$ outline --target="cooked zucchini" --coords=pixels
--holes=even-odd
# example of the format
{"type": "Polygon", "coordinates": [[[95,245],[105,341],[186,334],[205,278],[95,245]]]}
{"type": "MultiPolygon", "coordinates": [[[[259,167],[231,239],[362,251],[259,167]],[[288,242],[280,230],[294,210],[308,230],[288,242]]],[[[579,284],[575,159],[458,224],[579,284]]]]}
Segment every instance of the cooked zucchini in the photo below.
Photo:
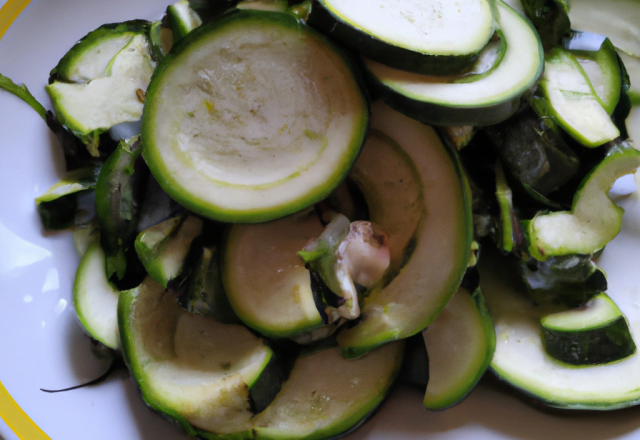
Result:
{"type": "Polygon", "coordinates": [[[592,365],[605,364],[623,359],[635,353],[636,347],[629,329],[626,319],[618,307],[605,293],[601,292],[580,308],[550,314],[543,317],[540,322],[543,344],[546,352],[552,357],[562,362],[573,365],[592,365]]]}
{"type": "MultiPolygon", "coordinates": [[[[370,185],[361,187],[369,205],[372,222],[379,224],[388,235],[391,244],[398,238],[399,244],[396,251],[391,249],[392,266],[398,251],[404,249],[405,256],[380,289],[375,289],[365,300],[362,309],[363,319],[356,325],[340,333],[336,338],[346,357],[357,357],[380,345],[418,333],[428,326],[444,307],[459,285],[469,260],[472,237],[472,225],[469,189],[455,154],[443,146],[433,129],[408,118],[378,102],[373,109],[373,133],[361,156],[363,164],[356,167],[370,185]],[[405,212],[393,207],[410,207],[405,212]]],[[[354,181],[358,181],[354,172],[354,181]]]]}
{"type": "Polygon", "coordinates": [[[175,44],[191,31],[202,24],[202,20],[198,14],[190,6],[188,0],[181,0],[167,7],[167,16],[172,32],[173,43],[175,44]]]}
{"type": "Polygon", "coordinates": [[[486,0],[466,0],[453,3],[448,2],[411,0],[400,3],[392,0],[314,0],[308,20],[309,24],[322,30],[348,47],[382,63],[403,70],[435,75],[458,73],[471,64],[488,42],[494,31],[493,2],[486,0]]]}
{"type": "Polygon", "coordinates": [[[147,94],[142,129],[143,154],[156,179],[173,198],[196,213],[221,221],[240,223],[265,221],[298,211],[326,197],[344,178],[359,153],[368,126],[368,104],[352,71],[351,64],[342,52],[313,30],[300,24],[291,15],[274,12],[239,10],[191,31],[163,60],[156,72],[147,94]]]}
{"type": "Polygon", "coordinates": [[[492,125],[503,121],[515,113],[520,106],[521,97],[534,85],[542,73],[543,63],[543,53],[541,44],[537,34],[529,22],[500,0],[497,0],[497,21],[500,27],[499,33],[503,41],[504,49],[488,71],[471,76],[449,77],[439,77],[415,74],[392,68],[371,60],[365,60],[365,65],[374,88],[383,100],[391,106],[413,118],[428,124],[443,125],[492,125]]]}

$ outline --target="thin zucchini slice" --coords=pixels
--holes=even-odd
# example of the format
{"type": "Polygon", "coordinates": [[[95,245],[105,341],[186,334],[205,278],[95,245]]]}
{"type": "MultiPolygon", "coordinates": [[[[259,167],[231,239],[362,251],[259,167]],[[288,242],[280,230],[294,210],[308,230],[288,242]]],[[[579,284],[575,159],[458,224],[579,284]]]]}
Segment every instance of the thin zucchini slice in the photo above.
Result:
{"type": "Polygon", "coordinates": [[[274,337],[292,337],[323,326],[323,318],[318,310],[312,289],[310,275],[297,253],[312,238],[316,237],[322,233],[323,228],[314,211],[302,213],[267,223],[252,225],[233,225],[227,236],[223,260],[223,283],[229,302],[240,319],[248,326],[267,336],[274,337]]]}
{"type": "Polygon", "coordinates": [[[89,33],[74,45],[63,57],[49,75],[54,79],[58,79],[66,82],[83,83],[105,76],[109,65],[113,59],[131,40],[135,35],[144,35],[150,23],[143,20],[135,20],[122,23],[106,24],[89,33]]]}
{"type": "Polygon", "coordinates": [[[636,171],[640,164],[640,153],[624,141],[610,149],[605,159],[586,176],[575,194],[571,211],[564,211],[549,213],[540,212],[531,220],[522,223],[529,243],[529,253],[535,258],[542,261],[551,256],[578,254],[592,254],[601,249],[617,235],[621,228],[624,209],[620,208],[609,198],[608,191],[619,177],[636,171]]]}
{"type": "MultiPolygon", "coordinates": [[[[534,306],[518,285],[517,280],[513,278],[513,271],[505,270],[506,263],[503,258],[485,248],[480,263],[482,289],[489,310],[494,320],[497,342],[491,368],[496,375],[511,385],[553,407],[575,409],[612,410],[640,404],[640,357],[636,354],[615,363],[584,367],[577,367],[558,362],[545,352],[540,335],[540,318],[558,309],[534,306]]],[[[638,312],[635,306],[637,298],[633,290],[624,288],[611,295],[629,320],[632,334],[637,334],[638,312]]]]}
{"type": "Polygon", "coordinates": [[[475,386],[489,366],[495,349],[495,333],[493,323],[479,288],[472,293],[460,287],[440,314],[423,334],[424,339],[429,358],[429,378],[423,403],[426,408],[433,410],[444,410],[460,402],[475,386]]]}
{"type": "Polygon", "coordinates": [[[137,254],[149,275],[165,288],[182,273],[186,258],[193,240],[202,233],[203,221],[193,215],[186,217],[178,217],[167,220],[140,233],[134,243],[137,254]]]}
{"type": "Polygon", "coordinates": [[[142,131],[143,155],[162,187],[175,199],[192,211],[220,221],[239,223],[266,221],[296,212],[328,196],[346,175],[359,153],[368,125],[368,104],[344,54],[313,30],[300,24],[291,15],[273,12],[238,10],[191,32],[166,56],[158,68],[147,93],[142,131]]]}
{"type": "Polygon", "coordinates": [[[516,215],[513,204],[512,192],[506,180],[504,170],[501,162],[498,162],[495,169],[496,189],[495,194],[499,209],[499,219],[496,236],[496,244],[503,252],[510,253],[514,251],[517,247],[517,239],[515,227],[518,221],[516,215]]]}
{"type": "Polygon", "coordinates": [[[636,347],[629,329],[626,319],[618,307],[605,293],[601,292],[580,308],[561,312],[552,313],[543,317],[540,322],[543,344],[546,352],[552,357],[562,362],[573,365],[592,365],[605,364],[623,359],[635,353],[636,347]]]}
{"type": "Polygon", "coordinates": [[[265,411],[257,415],[254,424],[254,438],[268,440],[319,440],[344,435],[356,429],[364,423],[368,417],[382,402],[390,389],[401,366],[405,343],[398,341],[370,352],[367,356],[354,360],[344,359],[337,348],[326,349],[299,357],[294,365],[289,378],[278,395],[265,411]]]}
{"type": "Polygon", "coordinates": [[[92,155],[97,156],[98,136],[113,126],[125,122],[133,122],[139,120],[142,115],[144,95],[156,64],[151,60],[150,47],[145,35],[135,35],[113,58],[107,66],[105,75],[84,84],[66,83],[57,81],[45,87],[52,101],[57,119],[87,144],[92,155]]]}
{"type": "Polygon", "coordinates": [[[92,338],[112,349],[118,349],[120,345],[117,318],[117,305],[120,292],[107,278],[105,272],[105,254],[99,243],[95,242],[86,251],[77,270],[73,288],[73,297],[74,307],[78,318],[83,327],[92,338]]]}
{"type": "Polygon", "coordinates": [[[383,100],[396,109],[427,124],[444,125],[492,125],[503,121],[516,112],[520,105],[521,96],[534,85],[542,73],[543,63],[543,51],[538,35],[527,20],[501,1],[497,0],[497,21],[500,27],[500,33],[505,45],[505,50],[492,69],[482,74],[457,77],[439,77],[415,74],[392,68],[372,60],[365,60],[365,65],[373,85],[383,100]]]}
{"type": "Polygon", "coordinates": [[[381,103],[374,105],[372,126],[379,134],[372,136],[362,154],[362,159],[372,164],[367,179],[372,185],[365,193],[373,222],[377,218],[392,243],[396,235],[409,243],[406,257],[386,285],[366,298],[362,310],[363,319],[353,327],[341,332],[336,338],[346,357],[357,357],[380,345],[418,333],[428,326],[437,316],[458,287],[469,261],[472,238],[472,224],[469,189],[457,159],[452,152],[444,147],[433,129],[392,110],[381,103]],[[377,203],[398,198],[392,206],[405,206],[409,201],[414,205],[408,212],[376,209],[377,203]],[[393,218],[398,216],[407,216],[417,220],[415,228],[411,228],[413,220],[406,223],[393,218]],[[403,226],[414,232],[408,236],[406,229],[393,230],[385,225],[403,226]],[[375,193],[375,197],[367,196],[369,192],[375,193]]]}
{"type": "Polygon", "coordinates": [[[308,18],[309,24],[320,29],[347,46],[377,61],[399,69],[428,74],[443,74],[458,73],[470,64],[489,41],[494,31],[493,3],[486,0],[465,0],[453,3],[449,2],[411,0],[402,2],[390,0],[315,0],[308,18]]]}
{"type": "Polygon", "coordinates": [[[288,0],[244,0],[239,2],[236,6],[239,9],[243,9],[260,10],[278,12],[286,12],[289,7],[288,0]]]}
{"type": "Polygon", "coordinates": [[[250,438],[252,413],[250,409],[249,392],[271,360],[273,351],[243,326],[224,324],[184,311],[170,294],[164,292],[164,288],[148,277],[138,289],[122,292],[118,304],[118,322],[124,358],[140,390],[145,403],[152,409],[175,421],[192,436],[199,435],[209,438],[250,438]]]}
{"type": "Polygon", "coordinates": [[[586,147],[596,147],[614,139],[621,134],[614,124],[577,59],[567,50],[557,45],[545,57],[545,70],[540,86],[541,99],[534,108],[542,116],[549,116],[575,139],[586,147]]]}
{"type": "Polygon", "coordinates": [[[167,7],[167,16],[172,32],[173,43],[175,44],[190,32],[202,24],[202,20],[198,14],[190,6],[188,0],[181,0],[167,7]]]}

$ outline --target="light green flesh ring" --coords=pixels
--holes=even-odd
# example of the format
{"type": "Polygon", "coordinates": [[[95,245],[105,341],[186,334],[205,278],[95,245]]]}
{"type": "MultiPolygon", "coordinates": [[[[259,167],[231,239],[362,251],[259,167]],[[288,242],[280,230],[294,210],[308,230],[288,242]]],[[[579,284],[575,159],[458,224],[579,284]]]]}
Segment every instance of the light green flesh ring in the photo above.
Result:
{"type": "Polygon", "coordinates": [[[255,439],[292,440],[315,440],[329,438],[342,434],[359,425],[384,399],[396,376],[402,361],[404,342],[397,342],[377,349],[357,360],[344,359],[337,348],[328,349],[298,358],[289,378],[276,398],[265,411],[257,415],[254,424],[255,439]]]}
{"type": "MultiPolygon", "coordinates": [[[[372,293],[366,300],[362,310],[363,320],[357,325],[338,334],[338,343],[347,357],[356,357],[379,345],[416,334],[428,326],[444,307],[457,288],[468,263],[472,238],[468,186],[461,173],[457,160],[451,157],[431,127],[427,127],[392,110],[380,102],[373,106],[373,128],[386,135],[365,146],[374,152],[363,151],[363,157],[372,154],[381,158],[384,164],[402,163],[402,160],[389,161],[382,159],[395,151],[398,157],[411,161],[412,165],[399,165],[404,169],[415,169],[415,173],[407,175],[396,181],[386,179],[398,177],[393,169],[379,176],[375,187],[379,193],[390,192],[385,197],[411,197],[415,187],[419,188],[418,197],[415,204],[419,218],[412,240],[411,252],[395,277],[381,291],[372,293]]],[[[394,236],[391,231],[386,231],[393,242],[394,236]]],[[[378,214],[370,210],[372,219],[378,214]]]]}
{"type": "Polygon", "coordinates": [[[74,282],[73,293],[74,306],[79,320],[89,335],[109,348],[119,349],[119,342],[117,320],[117,305],[120,291],[108,281],[105,271],[105,255],[99,244],[95,241],[86,251],[79,265],[74,282]]]}
{"type": "Polygon", "coordinates": [[[423,403],[426,408],[433,410],[443,410],[459,402],[471,391],[487,369],[492,358],[495,347],[495,334],[493,325],[480,291],[474,292],[475,299],[465,288],[459,288],[442,312],[423,334],[429,358],[429,379],[423,403]]]}
{"type": "Polygon", "coordinates": [[[596,147],[614,139],[620,135],[619,131],[612,121],[602,102],[596,93],[587,75],[576,58],[568,50],[555,46],[545,58],[545,69],[540,86],[542,94],[548,103],[550,113],[561,127],[579,142],[588,147],[596,147]]]}
{"type": "Polygon", "coordinates": [[[309,272],[297,252],[305,246],[309,240],[320,235],[324,229],[314,211],[308,211],[271,222],[254,225],[236,225],[232,227],[227,238],[224,256],[223,283],[230,303],[238,317],[248,326],[267,336],[274,337],[292,337],[321,327],[323,322],[314,300],[309,272]]]}
{"type": "MultiPolygon", "coordinates": [[[[401,71],[367,59],[365,63],[368,70],[387,88],[411,101],[442,106],[444,108],[481,108],[496,105],[519,97],[533,85],[542,72],[543,60],[542,48],[538,37],[531,25],[509,6],[497,0],[498,21],[501,34],[506,43],[506,49],[499,63],[487,74],[480,74],[476,76],[448,77],[444,82],[441,77],[423,75],[401,71]]],[[[463,121],[455,125],[466,125],[463,121]]]]}
{"type": "Polygon", "coordinates": [[[640,164],[640,153],[625,142],[612,149],[605,159],[588,175],[580,186],[574,198],[572,210],[537,215],[525,225],[529,241],[529,251],[534,258],[544,261],[547,257],[574,254],[590,255],[601,249],[615,237],[621,229],[623,209],[619,207],[609,198],[608,191],[619,177],[636,171],[640,164]]]}
{"type": "Polygon", "coordinates": [[[124,357],[147,405],[153,409],[175,420],[192,435],[196,434],[195,428],[223,436],[228,435],[250,434],[252,416],[249,401],[249,389],[255,382],[271,359],[272,351],[259,339],[242,326],[224,324],[185,311],[178,305],[173,297],[151,278],[147,278],[136,291],[123,292],[118,305],[118,319],[124,357]]]}
{"type": "Polygon", "coordinates": [[[486,45],[493,33],[493,12],[490,2],[486,0],[463,0],[456,2],[442,2],[435,0],[410,0],[399,3],[392,0],[320,0],[321,4],[335,16],[351,26],[388,44],[420,53],[440,56],[476,54],[486,45]]]}
{"type": "MultiPolygon", "coordinates": [[[[636,354],[614,363],[581,367],[559,362],[546,353],[541,336],[540,319],[558,309],[545,306],[536,306],[521,288],[517,273],[504,270],[504,258],[485,248],[479,265],[482,290],[495,325],[496,348],[491,367],[495,374],[511,385],[553,407],[574,409],[610,410],[640,404],[640,357],[636,354]]],[[[630,322],[632,334],[637,332],[638,312],[635,306],[637,300],[633,289],[624,289],[616,294],[616,302],[630,322]]]]}
{"type": "Polygon", "coordinates": [[[274,12],[240,10],[193,31],[162,60],[147,95],[143,123],[143,154],[152,172],[166,191],[179,202],[199,214],[225,222],[244,223],[270,220],[298,211],[326,197],[348,172],[360,150],[368,123],[368,106],[347,62],[324,38],[298,23],[292,16],[274,12]]]}
{"type": "Polygon", "coordinates": [[[143,103],[140,97],[146,90],[155,67],[150,57],[149,47],[146,38],[142,35],[136,35],[130,41],[109,63],[105,75],[86,84],[72,84],[57,81],[45,87],[52,100],[57,117],[67,128],[87,137],[95,132],[100,133],[119,123],[138,121],[142,115],[143,103]]]}

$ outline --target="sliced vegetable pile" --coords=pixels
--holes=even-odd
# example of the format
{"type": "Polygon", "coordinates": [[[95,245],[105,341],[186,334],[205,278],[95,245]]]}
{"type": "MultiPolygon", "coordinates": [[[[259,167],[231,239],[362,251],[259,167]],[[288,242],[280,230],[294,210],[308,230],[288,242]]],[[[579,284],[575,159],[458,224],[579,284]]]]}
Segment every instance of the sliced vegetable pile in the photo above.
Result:
{"type": "Polygon", "coordinates": [[[620,46],[619,30],[596,19],[604,6],[587,0],[573,2],[580,26],[571,27],[572,11],[562,0],[522,0],[523,15],[500,0],[467,0],[451,3],[411,0],[316,0],[304,2],[269,0],[189,2],[180,0],[157,22],[138,20],[101,26],[74,45],[51,72],[48,91],[55,112],[47,112],[23,87],[0,75],[0,86],[25,100],[44,118],[62,144],[69,173],[36,201],[45,230],[72,229],[81,260],[72,293],[77,317],[91,338],[124,358],[147,406],[193,435],[203,438],[324,439],[346,434],[361,425],[383,401],[397,377],[425,389],[424,407],[441,411],[463,400],[488,368],[507,382],[553,407],[600,409],[622,408],[640,402],[635,307],[616,303],[605,293],[608,280],[595,261],[621,228],[623,211],[607,195],[616,179],[640,167],[640,153],[629,144],[625,121],[640,95],[629,84],[639,73],[640,51],[620,46]]]}

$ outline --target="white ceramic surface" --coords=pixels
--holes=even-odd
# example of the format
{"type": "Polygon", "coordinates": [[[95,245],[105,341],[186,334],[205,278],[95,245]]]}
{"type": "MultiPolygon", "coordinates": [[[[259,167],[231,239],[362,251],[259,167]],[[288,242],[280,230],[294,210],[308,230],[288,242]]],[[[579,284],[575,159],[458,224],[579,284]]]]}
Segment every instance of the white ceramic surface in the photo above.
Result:
{"type": "MultiPolygon", "coordinates": [[[[100,374],[107,365],[92,358],[87,340],[76,321],[71,304],[71,286],[78,261],[69,233],[43,233],[33,199],[60,178],[63,171],[62,155],[54,138],[34,111],[12,95],[0,91],[0,287],[0,380],[19,404],[52,439],[130,440],[186,440],[185,435],[148,411],[143,405],[131,380],[123,373],[114,375],[102,385],[59,394],[45,394],[39,388],[61,388],[84,382],[100,374]]],[[[484,382],[459,406],[443,413],[429,413],[421,407],[421,393],[400,388],[373,419],[348,439],[467,439],[588,440],[640,438],[640,408],[607,413],[548,413],[539,411],[484,382]]],[[[101,24],[135,18],[158,18],[169,2],[165,0],[33,0],[0,42],[0,72],[19,82],[24,82],[46,107],[52,107],[44,90],[49,71],[76,40],[101,24]]],[[[623,232],[604,252],[601,263],[609,275],[610,291],[629,289],[640,292],[640,198],[635,194],[620,202],[627,210],[623,232]]],[[[10,440],[17,438],[4,423],[0,423],[0,437],[10,440]]]]}

